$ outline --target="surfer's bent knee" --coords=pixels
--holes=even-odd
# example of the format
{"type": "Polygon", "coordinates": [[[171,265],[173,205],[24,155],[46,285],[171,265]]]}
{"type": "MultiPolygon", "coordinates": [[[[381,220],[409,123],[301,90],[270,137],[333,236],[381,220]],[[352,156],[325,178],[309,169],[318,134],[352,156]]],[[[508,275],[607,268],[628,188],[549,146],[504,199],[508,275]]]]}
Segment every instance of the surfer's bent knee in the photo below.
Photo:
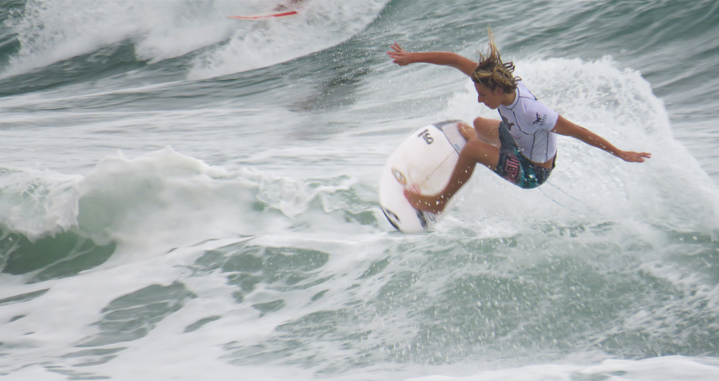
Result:
{"type": "Polygon", "coordinates": [[[480,140],[481,140],[494,146],[499,147],[499,133],[498,131],[500,122],[499,120],[476,117],[473,122],[474,128],[480,140]]]}

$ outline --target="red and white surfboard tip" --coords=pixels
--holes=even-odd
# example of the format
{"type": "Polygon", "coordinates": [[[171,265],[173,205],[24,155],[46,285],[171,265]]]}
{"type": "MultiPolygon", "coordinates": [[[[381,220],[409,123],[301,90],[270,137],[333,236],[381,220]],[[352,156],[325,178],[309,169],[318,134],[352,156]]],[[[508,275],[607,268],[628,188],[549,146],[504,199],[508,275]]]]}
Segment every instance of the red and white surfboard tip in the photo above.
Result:
{"type": "Polygon", "coordinates": [[[243,16],[240,15],[236,16],[228,16],[228,18],[240,20],[259,20],[276,18],[280,18],[284,17],[297,15],[299,11],[294,10],[290,11],[286,11],[280,12],[261,15],[243,16]]]}

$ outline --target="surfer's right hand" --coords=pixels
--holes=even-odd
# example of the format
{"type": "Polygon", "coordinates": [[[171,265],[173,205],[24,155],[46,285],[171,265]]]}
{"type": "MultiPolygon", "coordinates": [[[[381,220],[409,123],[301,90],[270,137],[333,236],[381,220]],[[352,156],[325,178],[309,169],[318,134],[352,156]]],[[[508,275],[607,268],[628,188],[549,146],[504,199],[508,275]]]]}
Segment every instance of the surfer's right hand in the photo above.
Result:
{"type": "Polygon", "coordinates": [[[475,128],[465,123],[459,123],[459,131],[463,138],[468,142],[471,140],[475,139],[479,139],[478,136],[477,132],[475,128]]]}
{"type": "Polygon", "coordinates": [[[395,63],[401,66],[405,66],[413,62],[410,57],[411,53],[404,50],[399,44],[395,42],[395,43],[390,46],[393,51],[387,52],[388,55],[393,59],[393,63],[395,63]]]}
{"type": "Polygon", "coordinates": [[[651,158],[651,153],[643,152],[623,151],[618,155],[622,159],[627,162],[631,162],[642,163],[647,159],[651,158]]]}

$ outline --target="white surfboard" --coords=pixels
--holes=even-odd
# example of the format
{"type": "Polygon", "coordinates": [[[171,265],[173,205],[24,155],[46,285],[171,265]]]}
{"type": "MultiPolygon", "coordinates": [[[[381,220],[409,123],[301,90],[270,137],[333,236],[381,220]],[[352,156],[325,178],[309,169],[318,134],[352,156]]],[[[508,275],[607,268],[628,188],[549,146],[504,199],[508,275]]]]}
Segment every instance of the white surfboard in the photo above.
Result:
{"type": "Polygon", "coordinates": [[[275,12],[266,14],[258,15],[246,15],[228,16],[228,18],[240,20],[263,20],[276,18],[280,18],[297,15],[299,11],[295,10],[284,10],[286,11],[275,12]]]}
{"type": "Polygon", "coordinates": [[[398,230],[408,233],[421,232],[432,228],[449,210],[457,199],[451,199],[443,212],[439,214],[416,210],[410,204],[404,195],[404,189],[411,189],[422,194],[437,194],[445,188],[457,163],[460,153],[466,142],[459,130],[459,121],[445,121],[418,129],[403,142],[389,158],[381,173],[379,187],[380,204],[385,215],[391,224],[398,230]]]}

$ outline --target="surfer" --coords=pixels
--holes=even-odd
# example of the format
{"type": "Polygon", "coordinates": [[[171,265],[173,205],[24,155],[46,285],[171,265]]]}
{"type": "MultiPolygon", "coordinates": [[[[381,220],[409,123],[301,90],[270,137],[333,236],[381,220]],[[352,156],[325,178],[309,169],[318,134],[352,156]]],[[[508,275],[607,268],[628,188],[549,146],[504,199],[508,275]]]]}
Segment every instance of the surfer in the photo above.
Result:
{"type": "Polygon", "coordinates": [[[277,5],[274,9],[274,11],[284,11],[294,9],[294,7],[290,8],[290,6],[293,6],[301,4],[305,0],[289,0],[288,4],[281,4],[277,5]]]}
{"type": "Polygon", "coordinates": [[[563,135],[575,138],[587,144],[601,149],[628,162],[640,163],[651,157],[651,153],[620,150],[598,135],[569,121],[537,100],[524,85],[519,77],[513,76],[514,66],[512,62],[503,63],[490,28],[489,30],[489,48],[486,56],[480,53],[480,61],[476,62],[452,52],[407,52],[396,43],[391,46],[392,51],[387,53],[397,65],[404,66],[414,63],[426,63],[454,67],[472,79],[478,96],[478,102],[499,111],[502,121],[479,117],[474,120],[473,127],[465,124],[460,129],[467,142],[460,155],[449,182],[443,191],[434,196],[422,195],[405,189],[405,196],[415,209],[438,213],[442,211],[451,197],[469,180],[478,162],[505,179],[522,188],[529,189],[537,187],[546,181],[555,166],[557,149],[555,136],[563,135]]]}

